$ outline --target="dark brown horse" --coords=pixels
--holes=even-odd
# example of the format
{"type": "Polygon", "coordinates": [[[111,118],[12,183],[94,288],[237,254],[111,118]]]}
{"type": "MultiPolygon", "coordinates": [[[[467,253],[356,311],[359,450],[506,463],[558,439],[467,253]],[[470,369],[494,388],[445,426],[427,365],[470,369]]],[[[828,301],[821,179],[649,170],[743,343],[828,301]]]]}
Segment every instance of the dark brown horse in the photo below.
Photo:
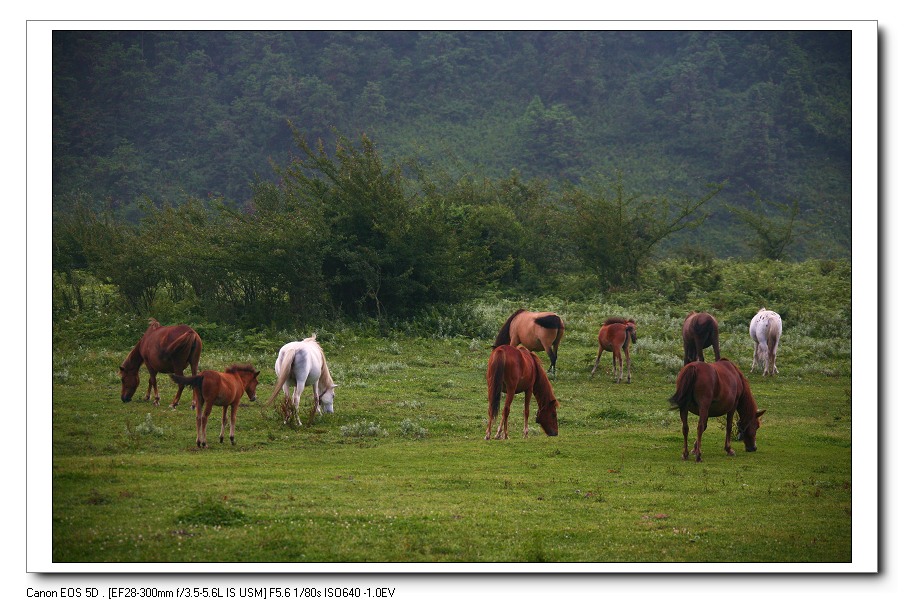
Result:
{"type": "Polygon", "coordinates": [[[509,317],[500,330],[493,345],[493,349],[505,345],[516,346],[520,344],[532,351],[545,351],[550,358],[551,364],[548,371],[555,376],[558,348],[564,332],[564,323],[558,315],[552,312],[531,312],[519,309],[509,317]]]}
{"type": "Polygon", "coordinates": [[[714,363],[692,362],[682,368],[676,382],[676,392],[670,399],[671,406],[679,409],[681,418],[684,443],[682,458],[688,459],[688,412],[698,415],[697,437],[693,449],[697,462],[701,462],[701,439],[709,418],[727,415],[725,443],[724,448],[729,457],[736,453],[731,447],[731,435],[734,415],[737,410],[739,433],[744,442],[746,451],[751,452],[756,451],[756,436],[764,410],[758,410],[747,380],[735,364],[725,358],[714,363]]]}
{"type": "Polygon", "coordinates": [[[720,360],[719,336],[718,325],[714,317],[708,313],[691,311],[687,316],[683,325],[682,334],[684,349],[684,365],[696,361],[705,362],[703,350],[707,347],[712,346],[716,361],[720,360]]]}
{"type": "Polygon", "coordinates": [[[246,393],[251,401],[256,401],[256,390],[260,372],[250,365],[232,365],[226,369],[225,373],[211,370],[202,371],[199,375],[190,377],[172,374],[170,375],[173,380],[181,385],[187,385],[192,387],[196,396],[196,442],[198,447],[207,447],[206,434],[208,419],[214,405],[223,407],[223,414],[220,437],[220,443],[224,441],[227,407],[231,407],[230,424],[230,442],[235,445],[235,434],[236,414],[242,395],[246,393]]]}
{"type": "Polygon", "coordinates": [[[536,420],[548,436],[558,436],[557,410],[558,404],[549,381],[538,357],[523,347],[516,348],[509,345],[503,345],[494,349],[489,360],[487,374],[488,396],[488,422],[485,439],[489,441],[494,418],[498,416],[501,392],[506,391],[503,413],[495,435],[496,439],[508,439],[507,424],[511,405],[516,394],[525,393],[523,437],[527,438],[531,395],[536,396],[538,408],[536,420]]]}
{"type": "MultiPolygon", "coordinates": [[[[145,401],[149,400],[152,388],[154,393],[154,406],[159,405],[159,395],[156,378],[157,373],[171,373],[182,375],[186,367],[190,367],[193,375],[197,374],[202,345],[200,336],[188,325],[163,326],[154,319],[150,319],[148,329],[120,366],[119,375],[122,381],[121,398],[124,403],[130,401],[139,384],[139,368],[144,363],[150,375],[145,401]]],[[[184,387],[181,383],[169,408],[175,407],[179,401],[184,387]]]]}
{"type": "Polygon", "coordinates": [[[603,350],[612,352],[613,370],[617,384],[621,381],[623,373],[623,366],[621,353],[622,349],[625,354],[625,360],[627,364],[627,382],[631,383],[631,362],[629,349],[631,342],[637,343],[636,330],[636,324],[633,319],[627,319],[620,317],[610,317],[605,321],[600,330],[598,336],[599,349],[595,364],[591,373],[591,378],[596,373],[603,350]]]}

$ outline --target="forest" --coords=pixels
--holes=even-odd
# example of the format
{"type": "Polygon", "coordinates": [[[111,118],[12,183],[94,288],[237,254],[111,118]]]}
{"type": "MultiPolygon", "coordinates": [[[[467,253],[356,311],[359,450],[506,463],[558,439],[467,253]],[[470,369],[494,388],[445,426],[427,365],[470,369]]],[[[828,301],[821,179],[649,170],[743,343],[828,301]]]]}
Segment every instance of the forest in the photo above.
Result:
{"type": "Polygon", "coordinates": [[[143,315],[164,298],[212,321],[287,323],[346,315],[403,318],[428,308],[458,304],[489,288],[528,293],[599,293],[637,286],[640,273],[654,260],[673,257],[703,267],[714,258],[768,259],[851,258],[851,37],[849,31],[340,31],[56,31],[53,40],[53,229],[55,309],[69,313],[80,309],[89,280],[114,286],[127,310],[143,315]]]}

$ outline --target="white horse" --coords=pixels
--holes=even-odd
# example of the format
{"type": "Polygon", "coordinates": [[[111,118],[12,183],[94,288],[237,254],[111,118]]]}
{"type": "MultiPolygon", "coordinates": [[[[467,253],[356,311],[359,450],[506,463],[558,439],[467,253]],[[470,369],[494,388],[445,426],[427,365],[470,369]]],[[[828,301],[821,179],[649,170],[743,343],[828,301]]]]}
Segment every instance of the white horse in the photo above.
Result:
{"type": "Polygon", "coordinates": [[[281,348],[275,363],[277,380],[274,391],[267,403],[271,403],[282,389],[285,395],[284,423],[288,423],[293,413],[299,426],[301,425],[298,410],[303,389],[308,384],[312,386],[314,397],[311,419],[322,412],[333,413],[334,394],[337,386],[331,376],[322,348],[316,341],[316,334],[306,339],[288,343],[281,348]],[[290,384],[295,386],[294,392],[290,397],[289,390],[290,384]]]}
{"type": "Polygon", "coordinates": [[[768,374],[773,375],[778,373],[775,363],[777,350],[782,332],[782,321],[778,313],[762,308],[752,319],[750,325],[750,334],[755,346],[751,372],[755,370],[759,364],[763,364],[763,376],[768,374]]]}

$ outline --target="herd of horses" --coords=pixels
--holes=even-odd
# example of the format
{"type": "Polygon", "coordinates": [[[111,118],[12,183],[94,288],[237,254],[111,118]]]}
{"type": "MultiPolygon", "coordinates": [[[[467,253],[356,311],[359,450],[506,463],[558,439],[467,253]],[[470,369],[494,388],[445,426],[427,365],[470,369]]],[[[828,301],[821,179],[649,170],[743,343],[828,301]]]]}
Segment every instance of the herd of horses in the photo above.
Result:
{"type": "MultiPolygon", "coordinates": [[[[214,406],[223,407],[220,443],[224,440],[229,408],[230,442],[235,445],[236,411],[244,394],[254,402],[260,371],[248,364],[234,364],[222,372],[207,370],[198,372],[202,343],[200,336],[187,325],[164,326],[152,318],[146,331],[119,368],[122,402],[130,401],[139,385],[139,368],[144,363],[150,375],[145,401],[150,400],[152,390],[155,407],[159,404],[156,374],[167,373],[179,387],[170,407],[176,407],[186,385],[192,389],[192,406],[196,414],[196,446],[207,447],[207,422],[214,406]],[[191,376],[184,376],[185,368],[191,369],[191,376]]],[[[559,347],[565,331],[564,321],[554,312],[533,312],[519,309],[505,321],[494,342],[487,369],[488,418],[485,439],[490,441],[494,420],[499,419],[494,439],[508,439],[508,416],[516,394],[524,394],[524,417],[523,436],[527,438],[531,399],[537,399],[536,421],[548,437],[558,435],[557,402],[549,375],[555,378],[559,347]],[[535,352],[545,351],[551,363],[546,371],[535,352]]],[[[688,459],[688,413],[698,415],[697,437],[692,451],[697,462],[702,460],[700,443],[710,417],[727,416],[725,452],[732,456],[732,427],[737,413],[738,440],[743,440],[746,451],[756,451],[756,435],[764,409],[759,411],[743,372],[733,363],[720,355],[718,321],[706,312],[689,312],[682,326],[684,365],[677,376],[675,393],[668,402],[680,412],[684,442],[682,457],[688,459]],[[704,349],[712,347],[716,362],[705,363],[704,349]]],[[[285,424],[294,419],[300,425],[299,407],[303,390],[308,385],[314,392],[309,421],[322,412],[332,413],[336,386],[321,347],[314,336],[281,347],[274,366],[277,378],[275,387],[266,404],[273,403],[281,389],[285,395],[281,409],[285,424]]],[[[626,368],[628,384],[631,380],[630,345],[637,342],[637,323],[632,319],[612,316],[604,321],[598,334],[599,351],[590,376],[595,376],[604,350],[612,353],[612,370],[616,383],[621,383],[626,368]]],[[[762,366],[764,376],[778,374],[775,362],[782,329],[781,316],[763,307],[751,320],[749,332],[755,346],[751,372],[762,366]]]]}

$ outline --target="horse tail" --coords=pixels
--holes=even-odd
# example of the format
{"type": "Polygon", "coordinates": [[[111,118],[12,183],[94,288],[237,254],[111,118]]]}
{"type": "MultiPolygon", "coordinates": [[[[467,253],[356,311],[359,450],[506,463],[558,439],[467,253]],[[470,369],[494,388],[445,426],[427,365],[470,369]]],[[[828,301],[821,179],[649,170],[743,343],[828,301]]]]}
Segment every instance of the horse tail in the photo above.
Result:
{"type": "Polygon", "coordinates": [[[564,324],[561,318],[556,313],[535,318],[535,323],[543,328],[552,329],[564,330],[564,324]]]}
{"type": "Polygon", "coordinates": [[[170,356],[183,347],[187,345],[189,350],[188,354],[189,360],[194,353],[197,335],[192,329],[183,333],[168,344],[163,350],[165,355],[170,356]]]}
{"type": "Polygon", "coordinates": [[[494,352],[491,355],[487,378],[488,382],[488,393],[491,412],[494,418],[498,415],[506,360],[504,351],[494,352]]]}
{"type": "Polygon", "coordinates": [[[692,362],[683,368],[679,374],[676,383],[676,392],[669,400],[670,405],[673,409],[678,408],[682,410],[686,409],[693,397],[697,376],[697,362],[692,362]]]}
{"type": "Polygon", "coordinates": [[[204,404],[203,391],[203,375],[185,376],[174,374],[170,374],[171,379],[177,384],[190,387],[196,392],[197,398],[197,402],[196,407],[200,407],[204,404]]]}
{"type": "Polygon", "coordinates": [[[508,318],[499,331],[493,345],[494,350],[497,347],[510,344],[511,340],[511,325],[516,316],[524,312],[524,309],[518,309],[508,318]]]}
{"type": "Polygon", "coordinates": [[[283,356],[283,360],[280,365],[280,369],[273,393],[266,403],[268,405],[272,403],[287,380],[293,364],[296,351],[295,347],[287,350],[283,356]]]}

